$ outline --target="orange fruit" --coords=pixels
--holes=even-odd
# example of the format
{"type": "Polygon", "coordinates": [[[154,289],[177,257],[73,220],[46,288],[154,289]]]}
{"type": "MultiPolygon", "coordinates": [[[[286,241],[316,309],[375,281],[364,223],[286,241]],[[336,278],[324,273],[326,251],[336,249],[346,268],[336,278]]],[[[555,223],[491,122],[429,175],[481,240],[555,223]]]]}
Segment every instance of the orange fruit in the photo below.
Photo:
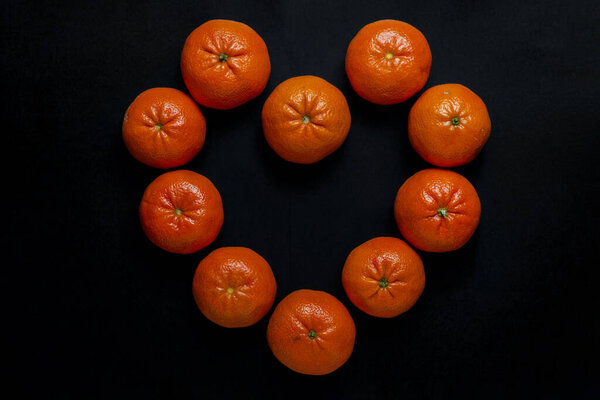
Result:
{"type": "Polygon", "coordinates": [[[400,231],[406,240],[418,249],[430,252],[445,252],[455,250],[463,246],[471,237],[475,231],[479,221],[481,210],[480,200],[475,189],[468,180],[461,175],[453,171],[438,169],[426,169],[418,172],[406,180],[397,193],[394,210],[396,220],[400,231]]]}
{"type": "Polygon", "coordinates": [[[160,248],[173,253],[188,254],[195,252],[209,245],[217,236],[222,226],[224,218],[222,202],[219,192],[209,179],[197,173],[186,170],[178,170],[162,174],[149,184],[144,193],[139,209],[141,223],[143,230],[149,239],[160,248]]]}
{"type": "Polygon", "coordinates": [[[323,79],[315,76],[299,76],[287,80],[278,85],[265,102],[262,111],[262,121],[265,138],[276,153],[287,161],[304,164],[315,163],[332,153],[342,145],[346,138],[350,128],[351,120],[350,112],[346,99],[340,90],[323,79]]]}
{"type": "Polygon", "coordinates": [[[309,290],[297,290],[286,297],[278,304],[270,319],[267,330],[267,338],[269,346],[277,359],[292,370],[303,374],[314,375],[322,375],[330,373],[342,366],[349,358],[353,350],[356,332],[354,322],[344,305],[333,296],[325,292],[309,290]]]}
{"type": "Polygon", "coordinates": [[[488,139],[491,129],[491,121],[485,104],[476,94],[461,84],[444,84],[430,88],[422,94],[410,110],[408,121],[408,131],[410,142],[419,155],[428,162],[437,166],[446,167],[452,167],[465,164],[473,160],[479,153],[488,139]]]}
{"type": "Polygon", "coordinates": [[[183,165],[192,159],[202,149],[205,139],[206,125],[204,117],[197,105],[189,96],[179,90],[168,88],[159,87],[146,90],[138,95],[128,108],[125,114],[122,127],[123,139],[127,148],[133,157],[143,163],[156,168],[170,168],[183,165]]]}
{"type": "Polygon", "coordinates": [[[395,20],[380,20],[364,26],[351,41],[347,50],[345,66],[348,77],[352,86],[358,95],[373,103],[383,105],[395,104],[405,101],[423,88],[429,76],[432,58],[430,49],[427,40],[419,30],[407,23],[395,20]]]}
{"type": "Polygon", "coordinates": [[[259,321],[269,310],[273,304],[276,292],[276,282],[272,271],[267,261],[253,250],[243,247],[224,247],[215,250],[200,262],[196,270],[193,281],[193,295],[200,311],[211,321],[221,326],[230,328],[250,326],[259,321]]]}
{"type": "Polygon", "coordinates": [[[366,242],[355,248],[349,255],[345,263],[342,273],[342,283],[349,298],[354,305],[366,313],[375,317],[392,318],[409,310],[419,298],[424,288],[425,282],[425,274],[422,261],[418,254],[407,244],[402,240],[391,237],[377,237],[366,242]]]}
{"type": "Polygon", "coordinates": [[[239,22],[227,20],[210,20],[197,28],[188,36],[183,49],[181,59],[181,69],[184,81],[192,97],[199,103],[207,107],[223,110],[234,108],[258,96],[264,89],[269,78],[271,66],[267,46],[261,37],[251,28],[245,24],[239,22]]]}

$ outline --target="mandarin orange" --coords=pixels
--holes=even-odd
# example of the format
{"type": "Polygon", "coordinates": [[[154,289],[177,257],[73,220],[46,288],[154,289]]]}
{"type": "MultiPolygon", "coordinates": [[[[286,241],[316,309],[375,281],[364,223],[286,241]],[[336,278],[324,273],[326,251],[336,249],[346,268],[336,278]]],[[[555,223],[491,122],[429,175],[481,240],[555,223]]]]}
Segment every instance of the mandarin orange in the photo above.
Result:
{"type": "Polygon", "coordinates": [[[347,74],[351,84],[358,95],[373,103],[383,105],[395,104],[405,101],[422,89],[428,79],[432,60],[431,52],[426,38],[418,29],[407,23],[395,20],[380,20],[364,26],[351,41],[347,50],[345,65],[347,74]]]}
{"type": "Polygon", "coordinates": [[[410,110],[408,121],[408,129],[409,139],[413,147],[421,157],[431,164],[442,167],[452,167],[462,165],[471,161],[479,154],[489,137],[491,129],[491,121],[485,104],[477,95],[463,85],[457,84],[444,84],[430,88],[421,95],[410,110]]]}
{"type": "Polygon", "coordinates": [[[463,246],[473,235],[479,222],[481,210],[480,200],[475,189],[469,181],[461,175],[453,171],[438,169],[426,169],[418,172],[406,180],[398,191],[395,202],[394,211],[397,224],[401,233],[408,242],[418,249],[430,252],[445,252],[455,250],[463,246]]]}
{"type": "Polygon", "coordinates": [[[249,26],[239,22],[227,20],[211,20],[196,28],[187,38],[181,55],[181,69],[184,81],[192,97],[203,106],[223,110],[230,109],[241,105],[258,96],[264,89],[269,78],[271,67],[267,46],[261,37],[249,26]]]}
{"type": "Polygon", "coordinates": [[[366,242],[355,248],[349,255],[345,263],[342,273],[342,282],[347,295],[354,305],[366,313],[376,317],[391,318],[403,313],[410,309],[416,302],[424,289],[425,281],[425,274],[422,261],[418,254],[407,244],[402,240],[391,237],[377,237],[366,242]]]}
{"type": "Polygon", "coordinates": [[[309,290],[297,290],[286,297],[278,304],[270,319],[267,330],[267,338],[269,346],[277,359],[289,368],[299,373],[311,375],[322,375],[330,373],[342,366],[349,358],[353,350],[356,332],[354,322],[345,306],[333,296],[325,292],[309,290]]]}
{"type": "Polygon", "coordinates": [[[276,292],[276,282],[272,271],[267,261],[253,250],[243,247],[224,247],[215,250],[200,262],[196,270],[193,281],[193,294],[199,309],[209,320],[224,327],[245,327],[255,324],[267,313],[273,304],[276,292]]]}
{"type": "Polygon", "coordinates": [[[162,174],[149,184],[145,191],[139,208],[140,218],[143,230],[149,239],[160,248],[173,253],[186,254],[193,253],[209,245],[217,236],[222,226],[224,218],[222,201],[219,192],[209,179],[195,172],[186,170],[177,170],[162,174]]]}
{"type": "Polygon", "coordinates": [[[197,105],[188,95],[176,89],[159,87],[146,90],[136,97],[127,110],[124,117],[122,128],[123,139],[127,148],[133,157],[139,161],[152,167],[165,169],[180,166],[191,160],[202,148],[205,140],[206,124],[204,117],[197,105]]]}
{"type": "Polygon", "coordinates": [[[265,102],[262,112],[262,121],[264,134],[268,143],[276,153],[287,161],[304,164],[315,163],[337,150],[344,142],[349,132],[351,121],[350,111],[346,99],[340,90],[323,79],[315,76],[299,76],[287,80],[278,85],[265,102]]]}

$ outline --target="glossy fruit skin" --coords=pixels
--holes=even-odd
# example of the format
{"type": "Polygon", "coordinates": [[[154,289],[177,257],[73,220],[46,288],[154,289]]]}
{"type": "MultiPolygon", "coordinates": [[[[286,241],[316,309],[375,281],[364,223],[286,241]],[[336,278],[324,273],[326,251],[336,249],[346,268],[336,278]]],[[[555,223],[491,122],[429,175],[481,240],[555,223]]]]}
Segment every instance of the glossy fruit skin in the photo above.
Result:
{"type": "Polygon", "coordinates": [[[270,309],[273,304],[276,293],[276,282],[272,271],[267,261],[253,250],[243,247],[224,247],[215,250],[200,262],[196,270],[193,281],[193,294],[197,305],[201,312],[211,321],[221,326],[229,328],[246,327],[257,323],[270,309]]]}
{"type": "Polygon", "coordinates": [[[395,317],[407,311],[416,303],[424,289],[425,283],[425,273],[421,258],[410,246],[400,239],[389,237],[377,237],[366,242],[355,248],[349,255],[345,263],[342,273],[342,283],[349,298],[354,305],[364,312],[375,317],[388,318],[395,317]]]}
{"type": "Polygon", "coordinates": [[[186,170],[177,170],[162,174],[149,184],[144,193],[139,209],[141,225],[147,237],[160,248],[173,253],[184,254],[191,254],[207,246],[214,241],[221,229],[224,218],[222,200],[218,191],[209,179],[195,172],[186,170]]]}
{"type": "Polygon", "coordinates": [[[374,104],[385,105],[395,104],[405,101],[422,89],[428,79],[432,60],[431,52],[425,36],[417,29],[411,25],[401,21],[393,20],[380,20],[364,26],[351,41],[347,50],[346,59],[346,72],[352,86],[358,95],[374,104]]]}
{"type": "Polygon", "coordinates": [[[325,292],[304,289],[293,292],[283,299],[277,306],[270,319],[267,331],[267,338],[270,348],[277,359],[289,368],[296,372],[309,375],[322,375],[330,373],[342,366],[349,358],[353,350],[356,332],[354,322],[348,311],[342,303],[333,296],[325,292]],[[314,333],[313,339],[309,336],[314,333]]]}
{"type": "Polygon", "coordinates": [[[444,84],[430,88],[422,94],[410,110],[408,121],[408,132],[410,141],[413,147],[421,157],[431,164],[442,167],[452,167],[462,165],[471,161],[479,154],[489,137],[491,129],[491,121],[485,104],[476,94],[461,84],[444,84]]]}
{"type": "Polygon", "coordinates": [[[202,148],[205,140],[206,126],[205,118],[196,103],[186,94],[178,90],[171,88],[158,87],[149,89],[138,95],[128,108],[125,114],[122,127],[123,139],[127,148],[133,157],[144,164],[157,168],[165,169],[180,166],[191,160],[202,148]]]}
{"type": "Polygon", "coordinates": [[[181,69],[184,81],[192,97],[203,106],[223,110],[234,108],[241,105],[258,96],[264,89],[268,81],[271,69],[269,56],[266,44],[260,36],[251,28],[243,23],[227,20],[210,20],[198,27],[188,36],[183,49],[181,59],[181,69]]]}
{"type": "Polygon", "coordinates": [[[469,181],[461,175],[453,171],[440,169],[426,169],[418,172],[406,180],[397,193],[394,210],[396,220],[399,230],[407,241],[416,248],[429,252],[444,252],[456,250],[466,244],[476,230],[480,218],[481,206],[479,198],[475,189],[469,181]]]}
{"type": "Polygon", "coordinates": [[[315,163],[329,155],[339,148],[344,142],[348,134],[351,123],[351,115],[346,99],[340,90],[323,79],[315,76],[299,76],[287,80],[278,85],[265,102],[262,111],[262,122],[265,138],[273,150],[284,159],[291,162],[305,164],[315,163]]]}

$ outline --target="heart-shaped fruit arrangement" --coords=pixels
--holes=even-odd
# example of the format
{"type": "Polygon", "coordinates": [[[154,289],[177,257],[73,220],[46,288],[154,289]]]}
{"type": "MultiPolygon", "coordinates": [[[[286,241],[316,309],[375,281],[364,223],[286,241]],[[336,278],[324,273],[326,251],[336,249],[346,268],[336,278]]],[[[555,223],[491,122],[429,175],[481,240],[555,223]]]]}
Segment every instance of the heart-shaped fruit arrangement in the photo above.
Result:
{"type": "MultiPolygon", "coordinates": [[[[164,169],[183,166],[203,148],[207,124],[198,105],[223,110],[234,108],[255,98],[264,90],[269,79],[271,64],[266,44],[254,30],[243,23],[225,20],[210,20],[194,30],[186,40],[181,57],[182,77],[191,96],[173,88],[152,88],[141,93],[126,110],[123,123],[123,139],[132,157],[149,166],[164,169]]],[[[350,110],[342,91],[321,78],[312,76],[297,76],[280,83],[267,99],[262,109],[262,124],[266,141],[279,156],[290,162],[304,164],[315,163],[334,152],[344,143],[351,126],[350,110]]],[[[320,375],[331,373],[347,361],[353,350],[356,331],[352,316],[340,301],[328,293],[304,289],[288,294],[276,307],[269,321],[266,337],[273,354],[290,369],[303,374],[320,375]]],[[[432,58],[428,42],[420,31],[404,21],[382,20],[364,26],[349,43],[345,61],[347,77],[359,96],[375,104],[388,105],[405,101],[422,89],[428,80],[432,58]]],[[[395,200],[394,213],[399,230],[406,241],[419,250],[429,252],[445,252],[459,249],[471,238],[479,222],[481,207],[477,192],[466,178],[450,170],[431,168],[413,174],[399,189],[395,200]]],[[[145,190],[139,210],[143,231],[154,244],[171,253],[191,254],[211,244],[218,235],[224,220],[222,200],[217,189],[207,177],[188,170],[176,170],[159,175],[145,190]]],[[[454,167],[470,162],[478,155],[489,137],[491,124],[485,104],[475,93],[460,84],[443,84],[427,89],[414,104],[408,116],[409,139],[416,152],[429,163],[439,167],[454,167]]],[[[245,327],[256,323],[268,313],[275,299],[276,279],[267,261],[253,250],[242,247],[224,247],[215,250],[199,263],[193,281],[193,294],[199,309],[209,320],[224,327],[245,327]]],[[[393,318],[409,310],[417,301],[425,287],[425,274],[420,255],[403,240],[391,237],[377,237],[363,243],[349,254],[341,273],[342,283],[349,299],[357,308],[375,317],[393,318]]]]}

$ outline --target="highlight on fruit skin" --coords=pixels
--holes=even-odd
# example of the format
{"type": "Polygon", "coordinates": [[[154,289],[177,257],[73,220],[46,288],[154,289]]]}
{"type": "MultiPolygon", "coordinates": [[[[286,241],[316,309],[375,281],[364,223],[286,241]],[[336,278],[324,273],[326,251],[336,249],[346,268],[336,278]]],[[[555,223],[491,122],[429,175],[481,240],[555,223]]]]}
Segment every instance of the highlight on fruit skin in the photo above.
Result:
{"type": "Polygon", "coordinates": [[[162,249],[176,254],[191,254],[211,244],[219,233],[223,224],[224,217],[222,200],[218,190],[210,180],[203,175],[187,170],[176,170],[162,174],[149,184],[144,192],[139,208],[140,221],[144,232],[150,241],[162,249]]]}
{"type": "Polygon", "coordinates": [[[453,171],[434,168],[419,171],[405,181],[398,190],[394,205],[394,213],[398,227],[402,235],[410,244],[418,249],[429,252],[446,252],[456,250],[465,245],[473,235],[479,223],[481,211],[481,205],[479,197],[473,185],[463,176],[453,171]]]}
{"type": "Polygon", "coordinates": [[[265,316],[272,306],[276,295],[276,281],[270,266],[266,260],[253,250],[243,247],[223,247],[215,250],[208,255],[199,263],[193,278],[193,295],[199,309],[206,318],[219,325],[228,328],[237,328],[250,326],[256,323],[265,316]]]}
{"type": "Polygon", "coordinates": [[[491,130],[491,121],[485,104],[481,98],[465,86],[458,84],[444,84],[429,88],[423,93],[411,108],[408,118],[408,134],[411,145],[422,158],[431,164],[442,167],[453,167],[463,165],[473,160],[480,152],[488,140],[491,130]]]}
{"type": "Polygon", "coordinates": [[[206,129],[205,118],[196,103],[186,94],[176,89],[161,87],[155,87],[147,90],[138,95],[126,110],[123,120],[122,129],[122,134],[125,145],[132,156],[137,160],[152,167],[165,169],[184,165],[197,155],[204,145],[206,129]]]}
{"type": "Polygon", "coordinates": [[[354,346],[356,331],[353,319],[343,304],[333,296],[325,292],[303,289],[291,293],[278,304],[270,318],[267,330],[267,341],[275,357],[283,364],[295,372],[310,375],[323,375],[331,373],[341,367],[351,356],[354,346]]]}
{"type": "Polygon", "coordinates": [[[265,88],[270,75],[271,67],[267,46],[259,34],[247,25],[236,21],[217,19],[205,22],[193,31],[186,40],[182,52],[180,65],[184,82],[193,98],[200,104],[206,107],[222,110],[228,110],[239,106],[257,97],[265,88]]]}
{"type": "Polygon", "coordinates": [[[345,141],[349,132],[351,124],[350,110],[345,97],[339,89],[322,78],[308,75],[290,78],[279,84],[268,97],[263,107],[261,115],[264,135],[269,146],[281,157],[287,161],[302,164],[311,164],[319,161],[336,151],[345,141]]]}
{"type": "Polygon", "coordinates": [[[432,61],[432,57],[428,42],[425,37],[416,27],[402,21],[388,19],[378,21],[368,24],[359,30],[348,46],[345,61],[345,67],[348,78],[355,92],[361,97],[370,102],[381,105],[388,105],[400,103],[407,100],[423,88],[428,79],[432,61]]]}
{"type": "Polygon", "coordinates": [[[353,249],[347,258],[342,271],[342,283],[348,297],[353,304],[362,311],[372,316],[383,318],[393,318],[407,311],[414,306],[424,290],[425,284],[425,272],[421,258],[410,246],[400,239],[392,237],[376,237],[364,243],[353,249]]]}

